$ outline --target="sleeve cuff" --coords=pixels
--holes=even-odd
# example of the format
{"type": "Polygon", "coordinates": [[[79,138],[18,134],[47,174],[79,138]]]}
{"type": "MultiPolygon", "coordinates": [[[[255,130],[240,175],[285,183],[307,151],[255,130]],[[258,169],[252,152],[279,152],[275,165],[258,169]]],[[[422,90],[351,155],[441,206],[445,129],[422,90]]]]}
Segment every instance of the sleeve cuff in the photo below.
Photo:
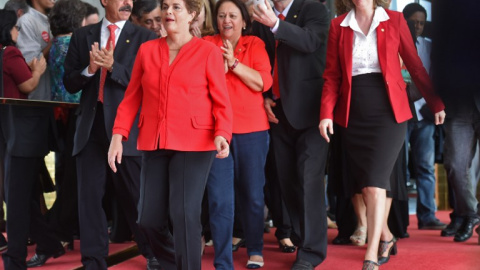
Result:
{"type": "Polygon", "coordinates": [[[95,74],[90,74],[88,71],[88,66],[81,72],[81,76],[82,75],[86,77],[91,77],[95,74]]]}
{"type": "Polygon", "coordinates": [[[114,126],[112,133],[113,134],[118,134],[123,136],[122,141],[127,141],[129,136],[129,132],[127,130],[120,128],[115,128],[114,126]]]}
{"type": "Polygon", "coordinates": [[[278,30],[279,26],[280,19],[277,19],[277,21],[274,26],[275,27],[271,28],[272,33],[275,34],[276,34],[277,30],[278,30]]]}
{"type": "Polygon", "coordinates": [[[225,132],[227,131],[220,130],[215,132],[215,137],[217,136],[221,136],[225,138],[229,144],[230,144],[232,137],[231,133],[225,132]]]}

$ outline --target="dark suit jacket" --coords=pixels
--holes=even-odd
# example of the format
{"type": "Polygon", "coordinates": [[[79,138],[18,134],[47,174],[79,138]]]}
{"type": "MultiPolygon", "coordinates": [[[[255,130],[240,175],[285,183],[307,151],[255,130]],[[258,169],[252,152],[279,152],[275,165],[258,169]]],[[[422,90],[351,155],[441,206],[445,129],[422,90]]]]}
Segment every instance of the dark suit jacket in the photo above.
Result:
{"type": "MultiPolygon", "coordinates": [[[[77,30],[73,33],[64,65],[65,71],[64,80],[64,84],[67,90],[71,93],[75,93],[82,90],[80,105],[77,111],[77,127],[74,139],[74,144],[73,155],[77,154],[81,151],[88,141],[95,116],[98,97],[100,74],[100,69],[93,77],[86,77],[81,74],[84,69],[89,65],[89,53],[91,46],[94,42],[100,42],[100,35],[102,22],[81,28],[77,30]]],[[[156,35],[152,32],[148,30],[134,25],[127,21],[124,26],[118,39],[114,52],[114,63],[112,72],[107,73],[104,89],[104,101],[103,105],[105,120],[105,127],[108,136],[111,140],[113,124],[115,119],[117,108],[124,96],[125,91],[129,83],[131,74],[137,51],[141,44],[145,41],[155,39],[156,35]]],[[[130,136],[130,140],[124,143],[124,155],[129,156],[139,156],[140,154],[136,147],[136,142],[138,134],[137,124],[134,124],[130,136]]],[[[138,116],[136,122],[138,124],[138,116]]]]}
{"type": "Polygon", "coordinates": [[[253,27],[254,34],[258,36],[265,42],[272,68],[274,67],[275,47],[276,40],[278,41],[277,56],[280,96],[285,115],[292,126],[297,129],[302,129],[318,125],[321,94],[323,83],[322,75],[325,67],[325,60],[327,39],[329,24],[329,16],[325,6],[316,1],[306,0],[292,0],[294,1],[284,21],[280,21],[279,27],[275,35],[271,32],[270,28],[255,21],[253,27]]]}
{"type": "Polygon", "coordinates": [[[454,117],[460,117],[473,111],[480,111],[480,82],[479,78],[480,70],[480,34],[480,16],[477,15],[480,8],[480,1],[458,0],[456,1],[432,1],[433,24],[432,51],[432,65],[433,79],[437,90],[445,103],[447,118],[454,117]]]}
{"type": "Polygon", "coordinates": [[[3,136],[5,140],[7,152],[9,155],[17,157],[43,157],[47,155],[50,150],[58,151],[59,150],[56,144],[57,133],[56,132],[54,117],[52,108],[43,107],[12,105],[0,105],[0,124],[3,131],[3,136]]]}

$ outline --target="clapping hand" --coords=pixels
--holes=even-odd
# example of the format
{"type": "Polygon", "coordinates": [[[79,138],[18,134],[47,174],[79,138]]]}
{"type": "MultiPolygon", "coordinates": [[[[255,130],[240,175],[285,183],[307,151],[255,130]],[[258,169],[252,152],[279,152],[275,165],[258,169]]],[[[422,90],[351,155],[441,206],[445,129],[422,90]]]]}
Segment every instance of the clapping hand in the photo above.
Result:
{"type": "Polygon", "coordinates": [[[95,64],[100,67],[102,67],[110,71],[112,70],[114,61],[113,54],[114,51],[112,42],[110,42],[109,47],[109,49],[103,48],[101,50],[97,50],[95,54],[93,55],[94,59],[94,64],[95,64]]]}

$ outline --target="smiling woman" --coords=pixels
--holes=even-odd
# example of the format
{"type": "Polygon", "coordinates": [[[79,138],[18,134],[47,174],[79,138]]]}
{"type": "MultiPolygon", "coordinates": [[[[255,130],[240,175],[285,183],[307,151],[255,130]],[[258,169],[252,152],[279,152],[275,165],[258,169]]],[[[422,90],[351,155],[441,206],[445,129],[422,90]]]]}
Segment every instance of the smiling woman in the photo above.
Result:
{"type": "Polygon", "coordinates": [[[271,68],[264,42],[257,37],[246,35],[250,31],[251,21],[246,6],[239,0],[219,0],[216,5],[215,10],[216,22],[219,34],[203,38],[217,45],[218,50],[222,52],[228,89],[232,104],[234,118],[233,133],[231,144],[232,156],[224,160],[215,160],[207,183],[208,191],[208,199],[211,204],[224,206],[210,208],[210,223],[212,228],[223,228],[212,231],[212,236],[215,246],[216,265],[222,265],[221,269],[233,269],[231,258],[232,242],[238,245],[231,240],[233,232],[233,197],[237,198],[239,207],[235,208],[235,214],[242,223],[235,227],[242,227],[245,236],[248,258],[246,267],[252,269],[259,268],[264,265],[263,256],[263,221],[264,197],[263,189],[265,182],[264,168],[267,154],[269,137],[268,132],[269,126],[267,116],[264,109],[262,93],[270,88],[272,84],[271,68]]]}

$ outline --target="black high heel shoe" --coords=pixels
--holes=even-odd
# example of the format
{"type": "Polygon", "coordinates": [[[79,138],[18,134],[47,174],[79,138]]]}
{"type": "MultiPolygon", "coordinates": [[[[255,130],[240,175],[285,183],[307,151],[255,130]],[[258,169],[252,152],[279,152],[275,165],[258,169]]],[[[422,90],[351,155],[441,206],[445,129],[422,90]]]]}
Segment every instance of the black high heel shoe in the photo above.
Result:
{"type": "Polygon", "coordinates": [[[376,262],[369,260],[364,260],[362,270],[374,270],[379,268],[377,267],[381,265],[380,264],[376,262]]]}
{"type": "Polygon", "coordinates": [[[396,255],[397,253],[397,248],[396,243],[397,239],[394,237],[389,241],[380,241],[380,243],[378,253],[378,264],[380,265],[384,264],[388,262],[390,258],[390,255],[396,255]],[[393,243],[393,244],[388,251],[388,253],[387,257],[383,257],[382,254],[388,249],[388,245],[391,243],[393,243]]]}
{"type": "Polygon", "coordinates": [[[296,246],[290,246],[286,244],[283,244],[279,241],[278,240],[279,247],[281,251],[281,252],[286,253],[295,253],[296,249],[296,246]]]}
{"type": "Polygon", "coordinates": [[[234,252],[239,251],[237,250],[241,247],[244,247],[245,245],[246,240],[242,238],[237,244],[233,244],[232,242],[232,252],[234,252]]]}

